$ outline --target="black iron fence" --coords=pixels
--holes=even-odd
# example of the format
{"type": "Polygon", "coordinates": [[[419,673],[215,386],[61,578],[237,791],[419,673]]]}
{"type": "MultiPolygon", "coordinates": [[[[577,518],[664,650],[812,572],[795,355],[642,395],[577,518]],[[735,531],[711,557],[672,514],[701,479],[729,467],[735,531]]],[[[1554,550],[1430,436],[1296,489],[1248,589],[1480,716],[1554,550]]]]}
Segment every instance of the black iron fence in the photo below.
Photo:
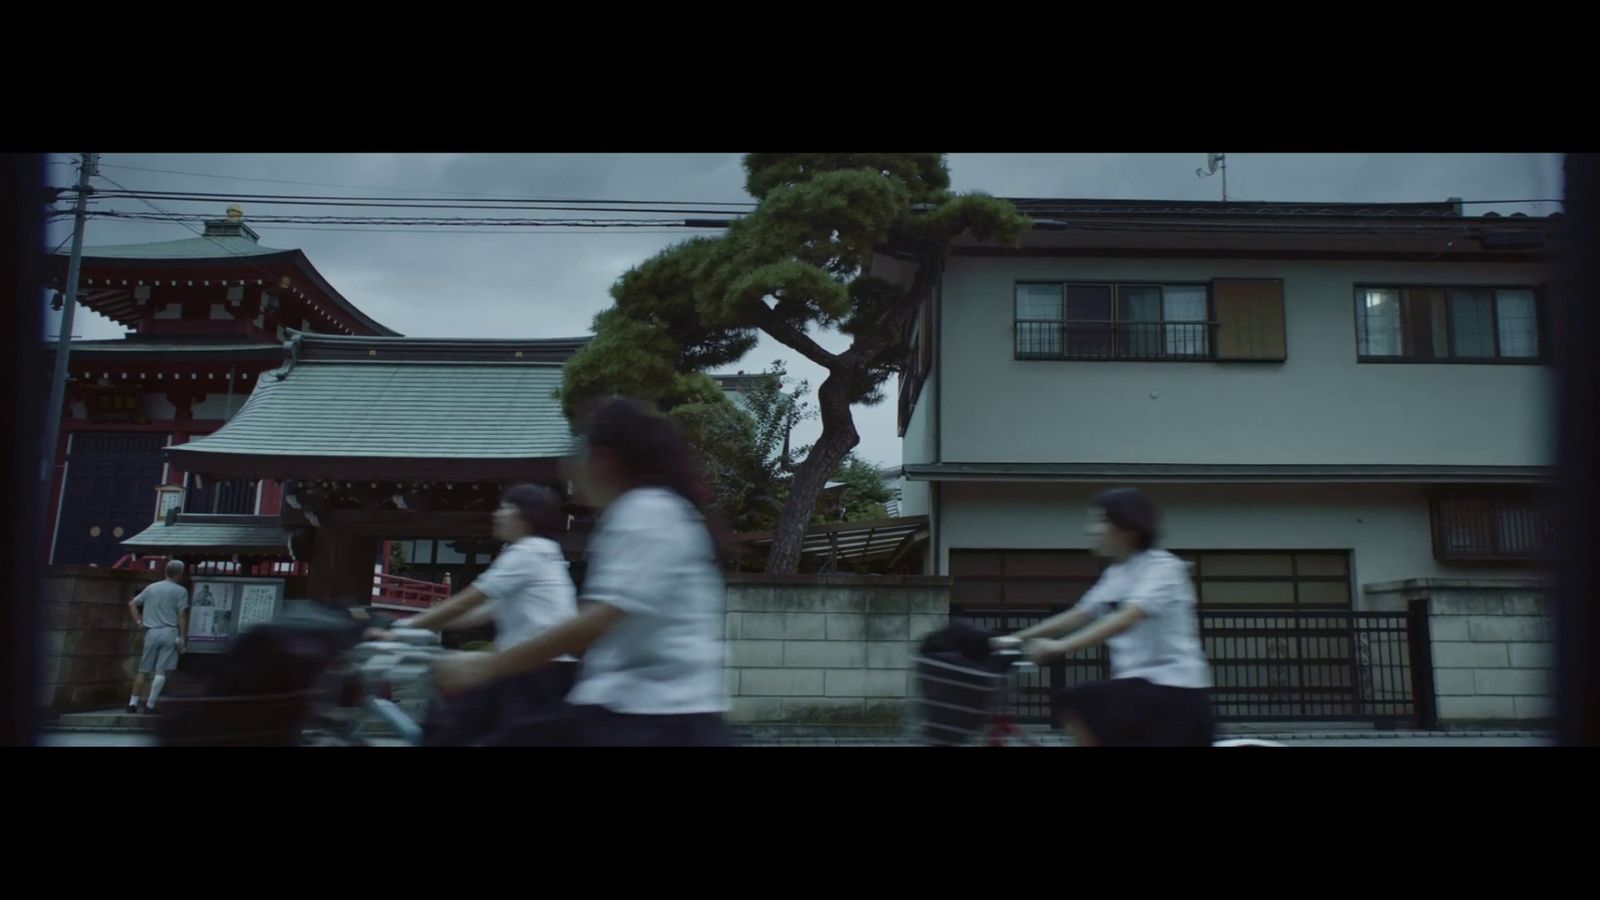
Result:
{"type": "Polygon", "coordinates": [[[1217,322],[1132,322],[1024,319],[1016,321],[1016,356],[1020,359],[1123,360],[1205,360],[1213,357],[1213,335],[1217,322]]]}
{"type": "MultiPolygon", "coordinates": [[[[1425,618],[1400,612],[1202,610],[1200,616],[1202,642],[1213,671],[1213,714],[1221,722],[1278,721],[1370,722],[1377,725],[1432,727],[1433,697],[1425,618]]],[[[1019,678],[1004,711],[1023,722],[1048,722],[1051,693],[1058,688],[1110,677],[1109,655],[1103,645],[1019,678]]],[[[951,615],[977,627],[999,631],[1015,631],[1055,614],[1058,610],[1010,610],[990,608],[956,608],[951,615]]]]}

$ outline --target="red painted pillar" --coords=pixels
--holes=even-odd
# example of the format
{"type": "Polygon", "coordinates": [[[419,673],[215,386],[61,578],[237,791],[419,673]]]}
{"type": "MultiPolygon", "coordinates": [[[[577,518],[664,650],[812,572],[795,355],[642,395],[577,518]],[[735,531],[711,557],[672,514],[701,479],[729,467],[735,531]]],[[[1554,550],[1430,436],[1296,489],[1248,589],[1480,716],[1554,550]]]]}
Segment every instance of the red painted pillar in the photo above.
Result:
{"type": "Polygon", "coordinates": [[[271,479],[265,479],[262,484],[259,514],[265,516],[279,515],[282,511],[283,487],[281,483],[271,479]]]}

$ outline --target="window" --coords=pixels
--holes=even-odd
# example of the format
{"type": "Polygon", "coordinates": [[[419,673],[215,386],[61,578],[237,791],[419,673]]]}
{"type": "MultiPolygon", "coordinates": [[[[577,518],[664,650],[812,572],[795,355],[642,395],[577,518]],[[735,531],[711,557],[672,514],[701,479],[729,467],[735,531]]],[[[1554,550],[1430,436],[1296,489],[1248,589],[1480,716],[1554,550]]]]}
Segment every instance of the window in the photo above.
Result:
{"type": "Polygon", "coordinates": [[[952,579],[951,606],[959,608],[984,607],[1044,610],[1067,607],[1077,603],[1098,578],[1102,568],[1101,560],[1086,551],[1012,551],[951,549],[949,557],[949,566],[952,579]]]}
{"type": "Polygon", "coordinates": [[[1360,286],[1356,291],[1358,355],[1363,360],[1428,361],[1483,361],[1494,360],[1538,362],[1542,357],[1537,296],[1533,288],[1360,286]]]}
{"type": "MultiPolygon", "coordinates": [[[[1338,550],[1298,551],[1197,551],[1175,550],[1171,552],[1191,563],[1200,605],[1204,609],[1347,610],[1352,608],[1348,551],[1338,550]]],[[[951,605],[958,608],[998,607],[1010,609],[1066,608],[1078,602],[1103,571],[1103,561],[1084,550],[1048,551],[987,551],[951,549],[950,553],[951,605]]]]}
{"type": "Polygon", "coordinates": [[[1201,608],[1224,609],[1351,609],[1352,604],[1347,551],[1184,551],[1172,551],[1192,564],[1201,608]]]}
{"type": "Polygon", "coordinates": [[[1433,519],[1435,558],[1444,561],[1528,561],[1540,558],[1550,545],[1552,524],[1549,516],[1529,492],[1480,492],[1436,496],[1433,501],[1433,519]]]}
{"type": "Polygon", "coordinates": [[[1208,293],[1206,285],[1106,284],[1045,282],[1016,284],[1014,304],[1016,324],[1015,355],[1019,359],[1120,360],[1196,360],[1213,358],[1208,293]]]}
{"type": "Polygon", "coordinates": [[[933,363],[933,349],[932,302],[924,302],[920,308],[911,328],[908,339],[908,352],[899,377],[898,434],[903,437],[909,423],[922,387],[931,372],[933,363]]]}
{"type": "Polygon", "coordinates": [[[1499,352],[1502,357],[1536,359],[1540,357],[1537,305],[1534,292],[1528,289],[1498,290],[1495,295],[1497,336],[1499,343],[1499,352]]]}
{"type": "Polygon", "coordinates": [[[1058,284],[1017,284],[1016,289],[1017,355],[1028,357],[1059,357],[1062,349],[1062,286],[1058,284]]]}

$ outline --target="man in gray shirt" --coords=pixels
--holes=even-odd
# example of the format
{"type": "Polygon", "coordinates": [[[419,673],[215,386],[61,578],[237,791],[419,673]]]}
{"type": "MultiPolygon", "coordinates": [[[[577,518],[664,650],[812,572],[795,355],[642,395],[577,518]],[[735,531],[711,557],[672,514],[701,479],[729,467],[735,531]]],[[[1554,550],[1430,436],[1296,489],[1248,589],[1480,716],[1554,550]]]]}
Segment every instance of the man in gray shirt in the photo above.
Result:
{"type": "Polygon", "coordinates": [[[189,619],[189,592],[181,583],[185,570],[185,564],[174,559],[167,564],[165,580],[151,584],[130,601],[129,610],[136,623],[146,630],[141,660],[127,712],[138,713],[140,696],[146,675],[154,675],[146,709],[146,713],[156,713],[159,695],[166,681],[166,673],[176,668],[187,638],[189,619]]]}

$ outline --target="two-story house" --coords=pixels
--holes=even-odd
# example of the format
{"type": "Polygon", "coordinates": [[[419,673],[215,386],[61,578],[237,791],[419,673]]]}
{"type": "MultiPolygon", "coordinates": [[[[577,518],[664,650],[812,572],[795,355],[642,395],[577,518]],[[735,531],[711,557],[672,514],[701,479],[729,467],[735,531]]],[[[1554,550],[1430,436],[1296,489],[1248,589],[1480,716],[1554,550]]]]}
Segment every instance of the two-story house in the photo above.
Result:
{"type": "MultiPolygon", "coordinates": [[[[1139,201],[1019,200],[1036,224],[1017,249],[959,240],[916,326],[899,402],[904,466],[903,515],[929,515],[931,534],[925,571],[953,578],[953,610],[1055,608],[1074,603],[1099,572],[1083,530],[1091,496],[1109,487],[1138,486],[1164,511],[1164,546],[1192,560],[1203,609],[1362,610],[1400,601],[1363,592],[1363,586],[1411,579],[1526,572],[1545,547],[1546,527],[1535,499],[1554,462],[1547,283],[1551,233],[1559,219],[1465,215],[1460,204],[1291,204],[1139,201]]],[[[906,264],[882,259],[881,272],[903,271],[906,264]]]]}

